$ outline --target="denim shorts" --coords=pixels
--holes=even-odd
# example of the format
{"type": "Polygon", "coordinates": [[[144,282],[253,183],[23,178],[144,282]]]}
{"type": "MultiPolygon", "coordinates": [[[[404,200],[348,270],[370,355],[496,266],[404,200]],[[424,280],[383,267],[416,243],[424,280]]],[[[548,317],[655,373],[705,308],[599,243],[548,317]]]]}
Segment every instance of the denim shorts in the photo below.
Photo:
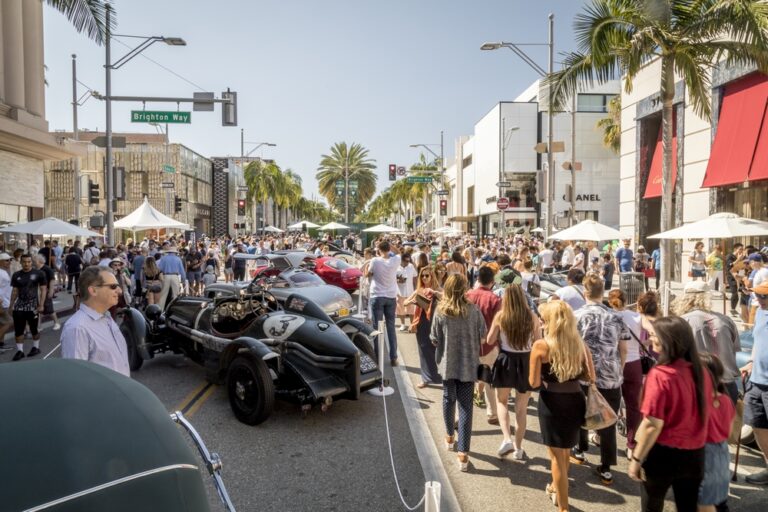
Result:
{"type": "Polygon", "coordinates": [[[696,278],[699,277],[706,277],[706,270],[702,269],[692,269],[692,277],[696,278]]]}
{"type": "Polygon", "coordinates": [[[744,419],[745,423],[755,428],[768,429],[768,386],[753,383],[749,383],[744,398],[744,419]]]}
{"type": "Polygon", "coordinates": [[[705,462],[704,466],[705,472],[699,491],[698,505],[716,505],[722,503],[728,498],[730,475],[729,462],[730,459],[727,441],[718,443],[707,443],[705,446],[705,462]]]}

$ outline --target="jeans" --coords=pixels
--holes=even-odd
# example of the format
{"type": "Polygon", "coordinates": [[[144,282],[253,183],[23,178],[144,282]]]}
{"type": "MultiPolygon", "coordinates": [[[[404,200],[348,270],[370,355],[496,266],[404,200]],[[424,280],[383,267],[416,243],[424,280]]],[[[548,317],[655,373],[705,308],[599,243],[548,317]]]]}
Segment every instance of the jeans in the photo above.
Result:
{"type": "MultiPolygon", "coordinates": [[[[373,297],[371,300],[371,305],[374,323],[374,328],[378,329],[379,322],[384,318],[388,339],[389,359],[397,359],[397,335],[395,326],[396,310],[396,299],[387,297],[373,297]]],[[[378,355],[378,336],[374,341],[374,349],[378,355]]]]}
{"type": "MultiPolygon", "coordinates": [[[[600,438],[600,457],[601,461],[600,466],[605,470],[617,464],[617,453],[616,424],[606,428],[596,431],[600,438]]],[[[618,412],[621,400],[621,388],[609,389],[605,389],[597,388],[614,411],[618,412]]],[[[582,452],[587,452],[589,445],[588,437],[589,431],[584,429],[580,429],[580,438],[578,447],[582,452]]]]}
{"type": "Polygon", "coordinates": [[[641,488],[641,510],[645,512],[662,512],[664,508],[664,499],[668,489],[672,486],[677,512],[696,512],[697,508],[699,488],[704,475],[705,452],[704,448],[689,450],[678,449],[656,444],[651,448],[646,461],[642,464],[646,474],[646,479],[641,488]]]}
{"type": "Polygon", "coordinates": [[[459,411],[458,432],[458,436],[456,440],[456,447],[458,452],[465,453],[469,453],[472,431],[472,425],[474,382],[464,382],[453,379],[448,379],[443,381],[443,416],[447,435],[453,436],[456,406],[457,402],[459,411]]]}

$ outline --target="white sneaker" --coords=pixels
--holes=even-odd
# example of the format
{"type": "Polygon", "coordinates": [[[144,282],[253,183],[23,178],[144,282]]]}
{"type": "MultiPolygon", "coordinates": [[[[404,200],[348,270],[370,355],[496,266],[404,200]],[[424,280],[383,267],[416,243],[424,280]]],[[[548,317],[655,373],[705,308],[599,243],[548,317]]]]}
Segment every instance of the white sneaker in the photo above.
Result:
{"type": "Polygon", "coordinates": [[[408,330],[408,328],[404,324],[400,326],[399,331],[402,332],[407,332],[408,330]]]}
{"type": "Polygon", "coordinates": [[[526,455],[523,449],[522,448],[520,449],[515,449],[512,455],[512,459],[516,461],[524,461],[526,456],[526,455]]]}
{"type": "Polygon", "coordinates": [[[54,324],[52,328],[53,331],[57,331],[61,329],[61,324],[57,322],[57,323],[54,324]]]}
{"type": "Polygon", "coordinates": [[[500,446],[497,452],[498,456],[502,459],[505,455],[514,450],[514,446],[512,442],[510,441],[503,441],[500,446]]]}

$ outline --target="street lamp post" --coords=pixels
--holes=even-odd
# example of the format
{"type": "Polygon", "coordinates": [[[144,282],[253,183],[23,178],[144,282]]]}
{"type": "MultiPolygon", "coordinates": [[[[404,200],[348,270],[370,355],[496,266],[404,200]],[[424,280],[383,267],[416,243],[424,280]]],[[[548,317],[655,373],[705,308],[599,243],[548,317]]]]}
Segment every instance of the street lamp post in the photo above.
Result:
{"type": "MultiPolygon", "coordinates": [[[[264,146],[271,147],[276,147],[277,144],[269,142],[253,142],[244,140],[244,129],[241,128],[241,167],[245,165],[244,160],[260,148],[264,146]],[[246,155],[245,150],[245,144],[256,144],[246,155]]],[[[266,200],[262,204],[262,213],[261,217],[262,223],[262,237],[265,232],[264,230],[266,226],[266,200]]],[[[254,218],[258,221],[258,214],[254,214],[254,218]]]]}
{"type": "MultiPolygon", "coordinates": [[[[542,77],[552,76],[554,61],[554,14],[550,13],[548,17],[548,43],[520,44],[505,42],[495,42],[485,43],[481,46],[481,50],[496,50],[503,47],[511,50],[542,77]],[[548,46],[548,68],[546,72],[520,48],[522,46],[548,46]]],[[[551,87],[548,87],[547,124],[548,124],[547,137],[547,214],[546,237],[550,237],[552,233],[554,217],[554,198],[555,194],[554,179],[553,128],[553,114],[552,101],[553,97],[551,87]]]]}
{"type": "MultiPolygon", "coordinates": [[[[440,154],[438,154],[429,147],[432,146],[437,146],[437,144],[427,144],[423,143],[415,144],[410,144],[409,147],[414,148],[421,147],[427,150],[440,162],[438,171],[440,175],[439,175],[441,191],[444,186],[444,175],[445,171],[444,158],[444,133],[441,129],[440,136],[440,154]]],[[[441,228],[444,223],[441,215],[438,215],[441,220],[441,228]]]]}
{"type": "Polygon", "coordinates": [[[154,43],[160,41],[172,46],[185,46],[186,42],[182,38],[157,36],[148,37],[115,34],[115,36],[124,37],[140,38],[145,40],[114,63],[111,60],[111,39],[113,35],[110,31],[112,11],[111,2],[105,5],[106,13],[105,58],[105,87],[106,91],[104,96],[106,112],[105,184],[106,188],[106,243],[114,243],[114,178],[112,170],[113,164],[112,123],[112,85],[111,72],[121,67],[154,43]]]}

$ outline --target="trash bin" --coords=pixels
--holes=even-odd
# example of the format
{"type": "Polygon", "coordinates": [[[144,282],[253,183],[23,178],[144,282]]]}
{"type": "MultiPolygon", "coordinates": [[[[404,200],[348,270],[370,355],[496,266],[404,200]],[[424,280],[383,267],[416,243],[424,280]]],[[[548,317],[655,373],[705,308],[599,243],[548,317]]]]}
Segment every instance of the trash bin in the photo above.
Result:
{"type": "Polygon", "coordinates": [[[627,305],[635,305],[639,297],[645,290],[645,277],[643,273],[639,272],[625,272],[619,274],[619,288],[625,295],[627,305]]]}

